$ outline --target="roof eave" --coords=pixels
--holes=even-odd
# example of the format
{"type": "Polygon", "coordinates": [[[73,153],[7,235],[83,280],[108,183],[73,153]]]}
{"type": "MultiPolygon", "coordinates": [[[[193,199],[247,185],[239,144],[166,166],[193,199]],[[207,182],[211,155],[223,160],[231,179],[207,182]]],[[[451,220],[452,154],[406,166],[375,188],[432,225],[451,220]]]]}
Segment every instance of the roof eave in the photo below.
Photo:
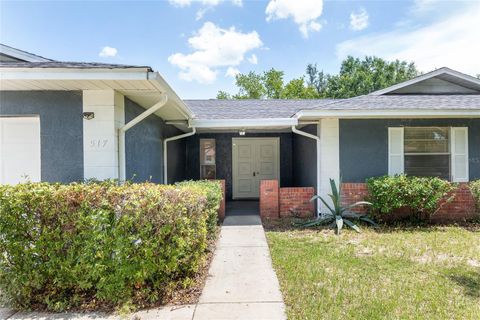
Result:
{"type": "Polygon", "coordinates": [[[201,128],[210,129],[225,129],[246,128],[244,129],[255,128],[290,127],[298,124],[298,119],[294,118],[258,118],[254,119],[189,119],[189,127],[201,128]]]}
{"type": "Polygon", "coordinates": [[[411,109],[367,110],[362,109],[352,110],[340,110],[304,110],[297,113],[295,117],[299,119],[333,118],[357,118],[361,119],[378,118],[447,118],[451,117],[460,118],[480,118],[480,109],[411,109]]]}
{"type": "Polygon", "coordinates": [[[160,74],[159,72],[148,72],[147,77],[150,82],[157,88],[165,88],[167,91],[170,99],[174,101],[179,108],[180,111],[184,114],[187,119],[190,119],[194,117],[194,113],[192,111],[177,94],[165,80],[160,74]]]}
{"type": "Polygon", "coordinates": [[[369,95],[377,96],[386,94],[397,90],[431,78],[435,77],[439,75],[446,74],[457,77],[463,80],[471,82],[477,85],[480,85],[480,79],[471,76],[451,69],[446,67],[442,67],[442,68],[432,71],[414,78],[391,86],[386,88],[369,93],[369,95]]]}
{"type": "Polygon", "coordinates": [[[0,44],[0,53],[4,54],[11,57],[21,60],[29,62],[45,62],[54,61],[51,59],[45,58],[25,51],[17,49],[14,48],[3,44],[0,44]]]}
{"type": "Polygon", "coordinates": [[[18,68],[0,67],[0,79],[3,80],[146,80],[148,76],[148,68],[144,67],[140,68],[119,68],[115,69],[107,68],[18,68]]]}

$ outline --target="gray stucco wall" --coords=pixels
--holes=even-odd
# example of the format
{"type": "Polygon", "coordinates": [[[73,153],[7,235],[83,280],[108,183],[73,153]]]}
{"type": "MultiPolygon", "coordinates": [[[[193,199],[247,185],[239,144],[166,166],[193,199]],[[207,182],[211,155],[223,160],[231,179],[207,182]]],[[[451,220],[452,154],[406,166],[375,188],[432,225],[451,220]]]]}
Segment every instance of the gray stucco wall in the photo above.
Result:
{"type": "Polygon", "coordinates": [[[0,116],[11,115],[39,115],[40,119],[41,145],[41,181],[64,183],[83,180],[83,132],[82,99],[81,92],[63,91],[0,91],[0,116]]]}
{"type": "MultiPolygon", "coordinates": [[[[187,138],[186,145],[186,179],[199,179],[200,172],[199,147],[199,139],[205,139],[212,138],[216,140],[216,173],[218,179],[225,179],[226,185],[226,196],[230,201],[232,197],[232,138],[239,137],[238,133],[202,133],[187,138]]],[[[292,133],[247,133],[247,137],[280,137],[280,183],[282,187],[293,186],[292,157],[292,133]]]]}
{"type": "Polygon", "coordinates": [[[388,174],[388,127],[403,126],[448,126],[469,127],[469,170],[470,180],[480,179],[480,119],[373,119],[371,120],[340,120],[340,172],[344,182],[364,182],[366,178],[388,174]]]}
{"type": "MultiPolygon", "coordinates": [[[[316,141],[312,139],[296,134],[293,134],[293,182],[294,186],[303,187],[312,187],[316,188],[316,176],[317,172],[316,167],[317,156],[316,147],[316,141]]],[[[299,129],[313,135],[317,135],[317,125],[309,125],[299,129]]]]}
{"type": "MultiPolygon", "coordinates": [[[[181,131],[170,125],[166,125],[162,119],[155,115],[151,115],[126,132],[125,142],[126,158],[126,178],[136,182],[151,181],[157,183],[163,183],[163,142],[164,138],[176,135],[181,134],[181,131]]],[[[185,156],[185,141],[171,141],[168,147],[168,183],[184,180],[185,156]]],[[[125,122],[127,123],[146,110],[134,102],[125,97],[125,122]]]]}

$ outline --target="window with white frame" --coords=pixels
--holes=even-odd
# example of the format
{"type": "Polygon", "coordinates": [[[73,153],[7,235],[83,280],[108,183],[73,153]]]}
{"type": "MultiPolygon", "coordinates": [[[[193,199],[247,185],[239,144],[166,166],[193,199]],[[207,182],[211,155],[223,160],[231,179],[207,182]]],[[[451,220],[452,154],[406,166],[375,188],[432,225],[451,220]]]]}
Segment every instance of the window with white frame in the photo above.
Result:
{"type": "Polygon", "coordinates": [[[215,139],[200,139],[200,179],[216,179],[216,152],[215,139]]]}
{"type": "Polygon", "coordinates": [[[389,175],[404,173],[413,176],[431,176],[453,181],[458,182],[468,181],[468,133],[467,128],[459,127],[400,127],[396,128],[389,128],[389,175]]]}
{"type": "Polygon", "coordinates": [[[450,179],[450,156],[449,127],[406,127],[404,130],[404,170],[407,175],[418,176],[430,176],[437,177],[448,180],[450,179]]]}

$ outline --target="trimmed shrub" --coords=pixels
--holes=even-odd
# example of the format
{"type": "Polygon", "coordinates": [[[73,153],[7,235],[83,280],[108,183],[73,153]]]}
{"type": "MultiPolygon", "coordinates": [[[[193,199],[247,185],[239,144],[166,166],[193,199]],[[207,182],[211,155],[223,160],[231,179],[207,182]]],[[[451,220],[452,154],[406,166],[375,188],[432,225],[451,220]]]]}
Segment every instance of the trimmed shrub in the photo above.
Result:
{"type": "Polygon", "coordinates": [[[177,186],[193,188],[201,191],[205,192],[207,199],[207,203],[205,211],[208,215],[207,225],[208,231],[209,236],[215,236],[215,231],[217,227],[218,223],[218,212],[223,196],[222,188],[220,182],[215,180],[200,180],[196,181],[183,181],[176,184],[177,186]]]}
{"type": "Polygon", "coordinates": [[[418,177],[402,175],[385,176],[367,179],[367,185],[369,193],[368,199],[372,204],[373,214],[377,219],[381,219],[399,209],[405,209],[409,210],[411,219],[418,221],[428,221],[430,218],[439,208],[441,201],[452,201],[448,196],[455,189],[456,185],[439,178],[431,177],[418,177]]]}
{"type": "Polygon", "coordinates": [[[179,286],[188,287],[205,258],[209,239],[214,236],[213,230],[207,227],[211,218],[211,208],[216,207],[217,197],[210,195],[215,191],[215,186],[204,188],[207,183],[170,186],[147,183],[118,185],[112,182],[83,184],[74,183],[68,185],[41,183],[32,183],[0,187],[0,290],[17,307],[25,309],[44,309],[58,311],[75,308],[115,307],[132,303],[138,305],[160,301],[179,286]]]}
{"type": "Polygon", "coordinates": [[[479,213],[480,211],[480,179],[475,181],[474,181],[469,184],[470,188],[471,191],[476,202],[477,210],[479,213]]]}

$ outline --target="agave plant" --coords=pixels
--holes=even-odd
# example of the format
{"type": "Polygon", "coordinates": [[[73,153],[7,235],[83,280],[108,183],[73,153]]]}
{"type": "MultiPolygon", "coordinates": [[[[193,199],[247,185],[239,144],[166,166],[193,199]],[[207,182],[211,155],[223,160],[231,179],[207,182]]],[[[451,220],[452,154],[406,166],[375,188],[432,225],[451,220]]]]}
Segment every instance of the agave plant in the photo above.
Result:
{"type": "Polygon", "coordinates": [[[342,229],[345,224],[357,232],[360,232],[360,228],[351,220],[359,220],[370,224],[376,226],[375,222],[365,215],[360,215],[349,210],[353,208],[362,205],[372,205],[370,202],[360,201],[345,207],[341,203],[341,184],[340,182],[338,189],[334,180],[330,178],[330,184],[332,193],[328,195],[331,199],[333,203],[333,207],[327,203],[327,201],[318,195],[312,196],[311,202],[319,198],[330,212],[325,213],[318,217],[317,219],[301,223],[300,226],[305,227],[309,227],[325,225],[329,225],[334,228],[335,228],[336,234],[340,234],[342,229]]]}

